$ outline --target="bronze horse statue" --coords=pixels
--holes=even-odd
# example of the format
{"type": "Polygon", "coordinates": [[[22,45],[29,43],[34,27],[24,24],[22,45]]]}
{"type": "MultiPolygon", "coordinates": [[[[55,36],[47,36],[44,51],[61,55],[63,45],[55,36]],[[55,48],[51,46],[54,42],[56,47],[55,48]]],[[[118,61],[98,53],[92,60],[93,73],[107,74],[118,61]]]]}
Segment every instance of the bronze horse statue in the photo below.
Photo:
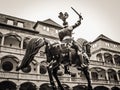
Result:
{"type": "MultiPolygon", "coordinates": [[[[57,73],[59,69],[59,67],[62,63],[65,67],[65,73],[69,73],[70,75],[70,72],[68,72],[68,66],[74,65],[78,70],[82,70],[87,80],[88,84],[88,90],[92,90],[92,87],[89,74],[88,67],[89,61],[84,57],[85,56],[81,54],[81,58],[84,62],[85,63],[84,66],[81,66],[81,63],[79,59],[78,58],[78,54],[77,52],[78,48],[73,44],[74,45],[69,45],[65,43],[55,43],[51,44],[48,40],[44,39],[32,38],[34,39],[31,39],[27,47],[25,55],[23,58],[22,62],[21,63],[16,69],[17,71],[26,67],[31,63],[34,58],[34,56],[38,53],[39,49],[45,45],[46,46],[45,48],[45,52],[47,60],[45,60],[49,63],[47,67],[49,77],[51,86],[53,90],[57,90],[57,88],[53,79],[53,77],[54,77],[57,83],[60,90],[64,90],[64,89],[58,77],[57,73]]],[[[90,57],[90,45],[86,44],[87,45],[84,45],[86,49],[87,50],[83,50],[86,51],[89,57],[90,57]]],[[[80,42],[77,43],[80,44],[80,42]]],[[[84,44],[86,43],[84,42],[83,42],[84,44]]]]}

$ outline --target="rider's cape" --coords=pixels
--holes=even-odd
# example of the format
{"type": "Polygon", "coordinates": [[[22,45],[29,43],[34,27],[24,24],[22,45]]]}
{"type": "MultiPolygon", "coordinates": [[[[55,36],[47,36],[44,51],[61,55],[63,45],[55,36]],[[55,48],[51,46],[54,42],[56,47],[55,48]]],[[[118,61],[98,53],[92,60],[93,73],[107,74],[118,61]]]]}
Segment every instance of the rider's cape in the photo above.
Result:
{"type": "Polygon", "coordinates": [[[32,38],[34,39],[31,39],[27,47],[26,52],[21,63],[16,69],[17,71],[21,69],[26,68],[34,58],[34,57],[38,52],[40,48],[44,45],[44,43],[43,39],[36,38],[32,38]]]}

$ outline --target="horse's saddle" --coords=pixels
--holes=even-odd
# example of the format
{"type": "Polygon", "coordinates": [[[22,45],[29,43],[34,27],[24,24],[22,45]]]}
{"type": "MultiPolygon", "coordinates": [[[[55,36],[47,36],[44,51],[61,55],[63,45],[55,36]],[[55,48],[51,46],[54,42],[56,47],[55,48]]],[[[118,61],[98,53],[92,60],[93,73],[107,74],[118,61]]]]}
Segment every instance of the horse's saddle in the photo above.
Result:
{"type": "Polygon", "coordinates": [[[69,52],[69,48],[70,46],[66,43],[55,43],[57,44],[53,44],[52,47],[56,49],[59,49],[61,53],[68,53],[69,52]]]}

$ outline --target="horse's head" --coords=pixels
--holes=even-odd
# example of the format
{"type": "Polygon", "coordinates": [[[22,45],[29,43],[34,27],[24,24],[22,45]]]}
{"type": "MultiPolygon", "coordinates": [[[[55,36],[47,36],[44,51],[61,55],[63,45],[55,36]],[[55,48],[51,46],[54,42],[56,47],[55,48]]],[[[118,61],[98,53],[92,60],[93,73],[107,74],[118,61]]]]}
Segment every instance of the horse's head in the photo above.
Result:
{"type": "Polygon", "coordinates": [[[50,41],[44,38],[43,37],[44,43],[44,45],[48,46],[50,43],[50,41]]]}
{"type": "Polygon", "coordinates": [[[85,45],[83,47],[85,48],[83,48],[86,53],[88,56],[89,57],[91,57],[91,46],[89,42],[86,42],[82,45],[85,45]]]}

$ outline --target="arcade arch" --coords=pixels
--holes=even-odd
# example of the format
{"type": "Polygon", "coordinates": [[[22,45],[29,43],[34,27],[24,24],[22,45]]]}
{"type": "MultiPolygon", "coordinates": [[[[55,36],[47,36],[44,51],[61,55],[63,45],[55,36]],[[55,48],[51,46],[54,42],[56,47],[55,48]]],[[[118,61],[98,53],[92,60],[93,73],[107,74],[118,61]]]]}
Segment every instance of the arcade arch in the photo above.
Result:
{"type": "Polygon", "coordinates": [[[19,61],[20,60],[16,57],[12,55],[8,55],[6,56],[5,56],[1,58],[1,66],[3,71],[16,71],[16,67],[19,61]]]}
{"type": "Polygon", "coordinates": [[[22,38],[18,35],[13,33],[9,33],[5,35],[4,40],[4,45],[7,46],[18,48],[22,47],[21,46],[21,42],[22,38]]]}
{"type": "Polygon", "coordinates": [[[92,78],[92,80],[105,80],[106,78],[106,73],[105,75],[106,71],[102,68],[98,67],[94,67],[90,69],[92,78]]]}
{"type": "Polygon", "coordinates": [[[107,70],[108,74],[108,78],[111,84],[112,83],[118,82],[117,74],[115,70],[111,69],[109,69],[107,70]]]}
{"type": "Polygon", "coordinates": [[[0,90],[16,90],[16,84],[14,82],[10,81],[3,81],[1,82],[0,83],[0,90]]]}
{"type": "Polygon", "coordinates": [[[104,86],[98,86],[93,89],[95,90],[108,90],[110,89],[104,86]]]}
{"type": "Polygon", "coordinates": [[[20,85],[20,89],[18,90],[36,90],[36,85],[34,83],[30,82],[24,82],[26,83],[23,83],[20,85]]]}

